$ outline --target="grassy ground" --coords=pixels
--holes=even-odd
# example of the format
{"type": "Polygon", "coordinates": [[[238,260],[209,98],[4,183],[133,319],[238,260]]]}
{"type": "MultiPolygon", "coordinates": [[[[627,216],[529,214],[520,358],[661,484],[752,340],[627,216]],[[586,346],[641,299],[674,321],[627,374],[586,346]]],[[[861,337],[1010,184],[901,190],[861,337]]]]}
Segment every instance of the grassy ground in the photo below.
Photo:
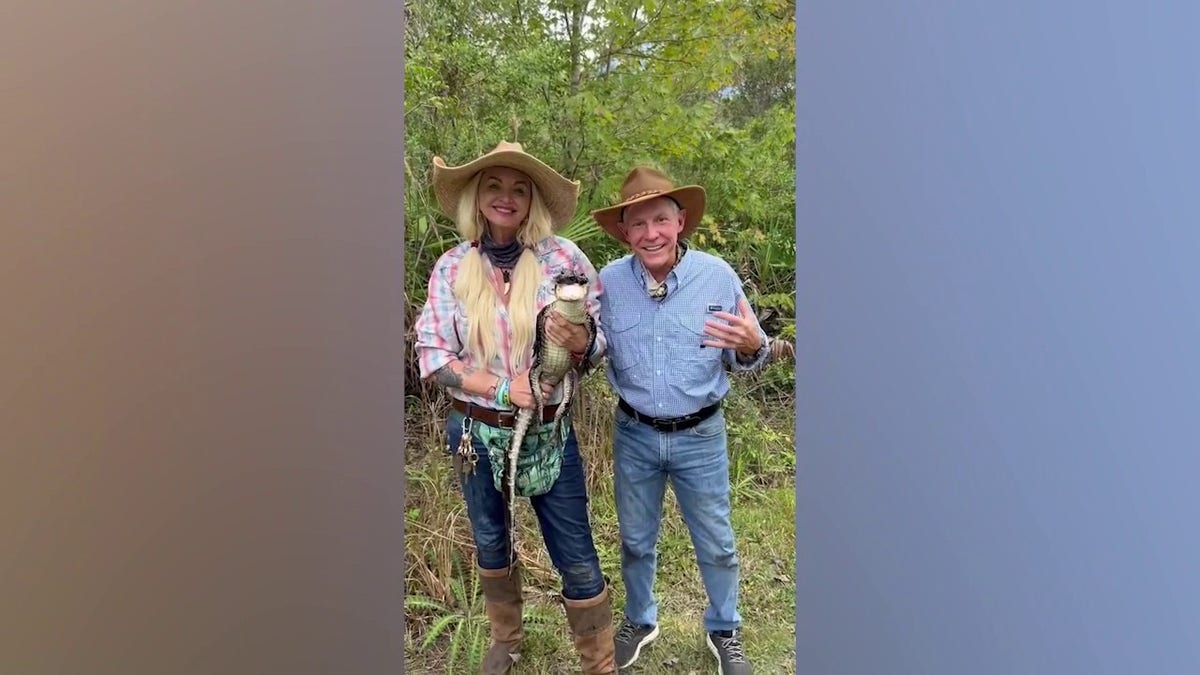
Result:
{"type": "MultiPolygon", "coordinates": [[[[747,654],[763,673],[794,673],[794,426],[790,364],[775,364],[762,375],[738,376],[725,408],[729,424],[734,527],[741,567],[740,608],[747,654]]],[[[472,567],[471,537],[462,498],[443,445],[444,404],[426,390],[424,399],[412,397],[409,404],[406,538],[407,673],[478,673],[478,662],[488,643],[487,623],[472,567]]],[[[659,603],[660,635],[628,673],[713,673],[715,662],[703,643],[702,616],[707,602],[686,529],[669,489],[660,539],[656,593],[659,603]]],[[[526,637],[522,658],[515,672],[545,674],[579,672],[562,608],[557,599],[558,579],[544,550],[532,511],[525,499],[519,506],[519,547],[525,571],[526,637]]],[[[611,423],[614,398],[599,372],[588,378],[575,422],[587,473],[594,534],[603,571],[612,581],[614,620],[619,621],[624,600],[620,574],[619,542],[612,489],[611,423]]]]}

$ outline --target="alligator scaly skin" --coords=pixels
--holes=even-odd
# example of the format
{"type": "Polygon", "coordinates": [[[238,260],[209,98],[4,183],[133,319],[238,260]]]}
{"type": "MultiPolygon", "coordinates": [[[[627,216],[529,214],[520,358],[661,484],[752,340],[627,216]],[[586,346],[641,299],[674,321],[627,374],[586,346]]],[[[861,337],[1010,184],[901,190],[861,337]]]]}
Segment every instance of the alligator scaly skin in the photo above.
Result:
{"type": "Polygon", "coordinates": [[[547,383],[557,386],[561,381],[564,385],[563,397],[557,408],[553,422],[552,442],[557,442],[561,421],[569,408],[578,385],[579,376],[573,367],[573,361],[567,348],[555,344],[546,338],[544,327],[550,312],[557,312],[573,324],[586,326],[589,333],[589,349],[595,338],[595,324],[585,308],[587,277],[571,274],[564,274],[555,279],[555,299],[537,314],[533,359],[529,374],[531,392],[535,402],[534,410],[517,408],[511,443],[506,453],[503,477],[504,498],[506,502],[506,523],[509,535],[510,569],[514,567],[517,560],[515,522],[515,477],[520,449],[529,428],[535,418],[540,420],[541,412],[545,405],[540,384],[547,383]],[[570,286],[583,286],[585,290],[578,299],[563,298],[563,291],[570,286]]]}

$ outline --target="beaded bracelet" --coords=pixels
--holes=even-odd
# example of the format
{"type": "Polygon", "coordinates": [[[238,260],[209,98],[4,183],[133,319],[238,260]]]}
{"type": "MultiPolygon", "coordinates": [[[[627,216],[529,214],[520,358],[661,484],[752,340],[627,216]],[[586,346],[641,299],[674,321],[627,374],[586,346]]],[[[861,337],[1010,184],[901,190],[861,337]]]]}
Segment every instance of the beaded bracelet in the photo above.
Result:
{"type": "Polygon", "coordinates": [[[510,381],[506,378],[501,378],[495,396],[495,401],[499,407],[506,408],[510,406],[509,391],[510,381]]]}

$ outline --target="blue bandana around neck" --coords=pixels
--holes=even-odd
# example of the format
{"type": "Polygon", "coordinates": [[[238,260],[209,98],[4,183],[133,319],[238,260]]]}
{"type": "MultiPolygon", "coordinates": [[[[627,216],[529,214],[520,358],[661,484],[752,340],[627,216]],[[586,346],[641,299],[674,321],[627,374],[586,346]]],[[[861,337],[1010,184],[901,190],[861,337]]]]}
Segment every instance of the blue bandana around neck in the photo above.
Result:
{"type": "Polygon", "coordinates": [[[480,250],[491,262],[493,266],[502,269],[512,269],[516,264],[525,247],[515,238],[507,244],[501,245],[494,242],[491,238],[489,233],[484,232],[480,240],[480,250]]]}

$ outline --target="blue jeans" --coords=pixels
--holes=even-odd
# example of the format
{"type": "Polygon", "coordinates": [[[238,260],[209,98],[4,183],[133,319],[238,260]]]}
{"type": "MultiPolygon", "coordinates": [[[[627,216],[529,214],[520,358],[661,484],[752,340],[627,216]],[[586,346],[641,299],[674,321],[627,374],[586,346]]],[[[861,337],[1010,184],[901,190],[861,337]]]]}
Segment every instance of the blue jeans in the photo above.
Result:
{"type": "Polygon", "coordinates": [[[632,623],[657,626],[657,605],[653,592],[657,557],[656,550],[666,484],[669,479],[692,542],[709,603],[704,615],[705,630],[731,630],[740,627],[741,618],[737,611],[739,568],[730,516],[730,492],[725,421],[721,410],[693,428],[675,432],[659,432],[617,410],[614,426],[615,494],[622,548],[622,573],[626,595],[625,615],[632,623]]]}
{"type": "MultiPolygon", "coordinates": [[[[588,514],[588,497],[575,433],[572,427],[566,440],[560,476],[547,494],[531,498],[528,502],[518,497],[517,510],[531,503],[537,518],[547,551],[561,578],[563,597],[574,600],[590,599],[598,595],[605,586],[593,540],[588,514]]],[[[475,545],[477,562],[481,568],[491,570],[505,568],[510,561],[509,540],[505,522],[506,509],[502,493],[495,487],[487,449],[473,433],[473,446],[478,458],[474,473],[460,476],[475,545]]],[[[455,453],[461,438],[463,414],[452,410],[447,423],[450,452],[455,453]]]]}

